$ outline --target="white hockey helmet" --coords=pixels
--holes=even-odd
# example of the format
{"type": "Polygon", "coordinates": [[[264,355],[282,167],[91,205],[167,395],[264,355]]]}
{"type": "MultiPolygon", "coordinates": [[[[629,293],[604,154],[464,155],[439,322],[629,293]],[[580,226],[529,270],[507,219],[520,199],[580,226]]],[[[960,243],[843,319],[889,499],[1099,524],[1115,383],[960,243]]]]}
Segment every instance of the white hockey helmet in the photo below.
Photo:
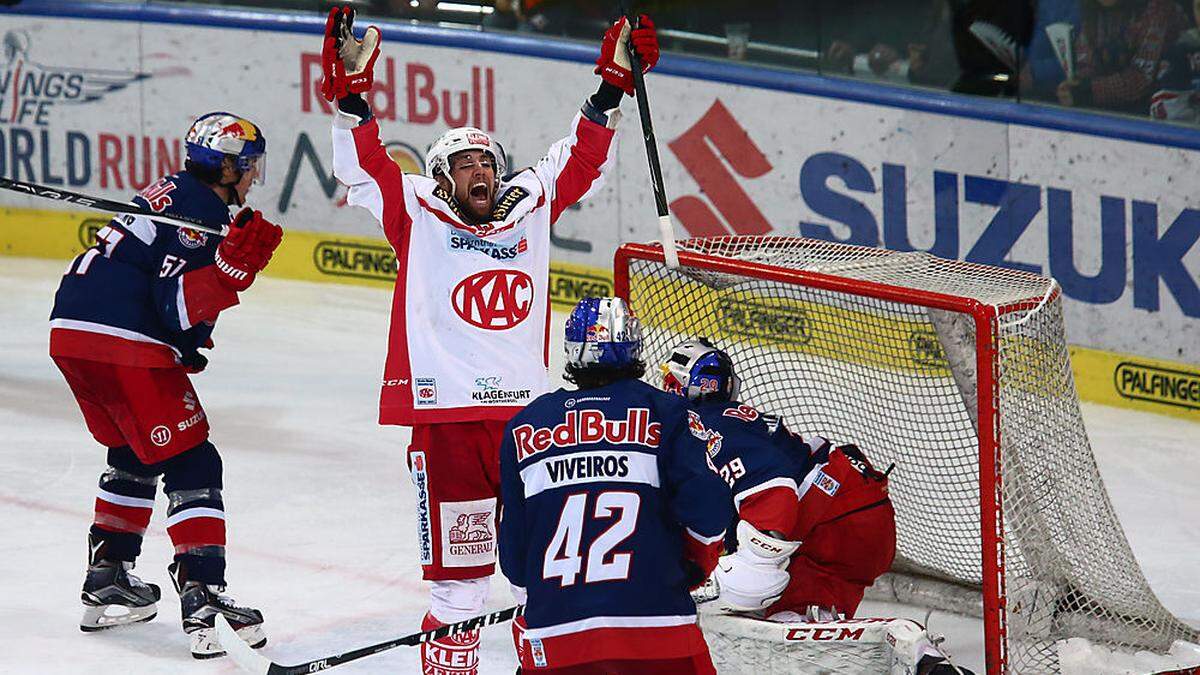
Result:
{"type": "Polygon", "coordinates": [[[737,400],[740,392],[740,380],[734,371],[731,357],[703,337],[683,342],[674,348],[667,362],[660,366],[663,377],[663,389],[695,401],[711,399],[726,400],[737,400]]]}
{"type": "Polygon", "coordinates": [[[481,150],[490,154],[495,162],[495,173],[497,180],[506,173],[506,160],[502,146],[485,132],[475,127],[460,127],[448,130],[432,144],[426,154],[425,160],[426,174],[433,179],[439,172],[448,177],[450,173],[449,160],[453,154],[467,150],[481,150]]]}
{"type": "Polygon", "coordinates": [[[567,364],[576,368],[605,367],[624,367],[640,360],[643,342],[643,336],[640,323],[627,303],[620,297],[585,297],[579,301],[566,322],[564,346],[567,364]]]}

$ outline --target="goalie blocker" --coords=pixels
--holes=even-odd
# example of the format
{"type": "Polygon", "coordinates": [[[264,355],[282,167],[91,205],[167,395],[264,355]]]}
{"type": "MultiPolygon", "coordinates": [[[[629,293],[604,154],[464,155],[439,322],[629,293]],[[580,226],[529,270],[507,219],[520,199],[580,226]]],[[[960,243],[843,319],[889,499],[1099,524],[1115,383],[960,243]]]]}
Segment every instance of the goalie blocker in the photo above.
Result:
{"type": "Polygon", "coordinates": [[[842,675],[956,675],[975,675],[970,670],[952,665],[939,647],[940,638],[932,638],[918,622],[901,618],[870,618],[812,622],[779,622],[713,611],[701,613],[701,627],[710,646],[714,664],[720,673],[734,675],[765,675],[773,673],[816,673],[833,672],[842,675]]]}

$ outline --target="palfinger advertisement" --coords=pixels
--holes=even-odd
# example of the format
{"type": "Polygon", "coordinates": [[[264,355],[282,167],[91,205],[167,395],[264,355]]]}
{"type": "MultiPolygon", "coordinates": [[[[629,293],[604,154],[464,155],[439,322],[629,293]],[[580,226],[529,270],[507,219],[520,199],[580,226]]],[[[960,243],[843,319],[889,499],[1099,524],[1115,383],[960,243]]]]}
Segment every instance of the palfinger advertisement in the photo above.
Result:
{"type": "MultiPolygon", "coordinates": [[[[678,237],[741,234],[796,235],[905,250],[1032,271],[1056,277],[1063,289],[1069,340],[1080,354],[1099,354],[1107,377],[1094,398],[1194,413],[1194,383],[1200,376],[1200,204],[1193,177],[1200,163],[1200,151],[993,119],[931,112],[823,95],[775,90],[673,75],[669,55],[647,79],[667,193],[678,237]]],[[[202,9],[181,24],[0,14],[0,176],[121,200],[183,165],[182,136],[195,116],[224,109],[259,123],[267,140],[266,181],[251,193],[250,202],[289,234],[270,273],[297,278],[390,286],[396,260],[368,212],[347,206],[345,188],[332,176],[331,105],[318,96],[320,35],[317,22],[310,31],[274,29],[268,13],[259,30],[206,26],[202,9]]],[[[584,58],[548,57],[398,38],[387,26],[369,100],[390,155],[405,172],[423,172],[425,149],[449,126],[475,125],[500,139],[514,168],[529,166],[569,130],[570,120],[599,81],[584,58]]],[[[657,239],[656,216],[635,103],[626,98],[608,183],[552,226],[552,306],[564,310],[580,295],[612,292],[612,253],[621,242],[657,239]]],[[[102,213],[57,213],[55,203],[0,193],[0,253],[67,258],[86,246],[86,232],[103,221],[102,213]]]]}

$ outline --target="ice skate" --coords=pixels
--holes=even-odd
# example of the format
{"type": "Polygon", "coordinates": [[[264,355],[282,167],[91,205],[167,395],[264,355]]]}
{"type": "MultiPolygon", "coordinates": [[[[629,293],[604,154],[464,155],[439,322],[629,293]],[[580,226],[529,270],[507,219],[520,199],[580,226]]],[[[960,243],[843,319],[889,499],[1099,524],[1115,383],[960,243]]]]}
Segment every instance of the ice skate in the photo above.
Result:
{"type": "Polygon", "coordinates": [[[89,534],[89,563],[80,599],[86,608],[80,623],[80,629],[85,632],[92,632],[153,619],[157,612],[157,602],[161,596],[160,586],[146,583],[128,571],[134,563],[104,559],[104,542],[89,534]]]}
{"type": "Polygon", "coordinates": [[[188,580],[186,566],[176,562],[170,565],[168,569],[180,598],[183,630],[191,637],[190,648],[194,658],[204,659],[222,656],[226,653],[218,638],[215,626],[215,619],[218,613],[223,614],[240,637],[253,648],[260,648],[268,642],[262,627],[263,617],[259,610],[238,605],[229,597],[223,594],[224,587],[188,580]]]}

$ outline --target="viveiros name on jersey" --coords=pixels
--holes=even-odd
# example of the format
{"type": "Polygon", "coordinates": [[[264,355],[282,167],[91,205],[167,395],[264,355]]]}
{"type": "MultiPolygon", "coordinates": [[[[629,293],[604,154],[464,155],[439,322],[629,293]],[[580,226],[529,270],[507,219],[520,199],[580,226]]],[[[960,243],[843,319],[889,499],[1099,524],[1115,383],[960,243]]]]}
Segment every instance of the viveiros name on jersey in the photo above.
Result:
{"type": "Polygon", "coordinates": [[[646,408],[629,408],[623,420],[610,420],[599,410],[570,410],[565,413],[563,422],[551,427],[536,427],[530,424],[523,424],[513,428],[512,433],[517,448],[519,461],[554,447],[563,448],[601,443],[616,445],[631,444],[657,448],[661,437],[661,423],[650,420],[650,410],[646,408]]]}
{"type": "Polygon", "coordinates": [[[552,483],[589,478],[607,477],[623,478],[629,475],[629,456],[621,454],[615,455],[570,455],[560,458],[554,458],[546,462],[546,470],[552,483]]]}

